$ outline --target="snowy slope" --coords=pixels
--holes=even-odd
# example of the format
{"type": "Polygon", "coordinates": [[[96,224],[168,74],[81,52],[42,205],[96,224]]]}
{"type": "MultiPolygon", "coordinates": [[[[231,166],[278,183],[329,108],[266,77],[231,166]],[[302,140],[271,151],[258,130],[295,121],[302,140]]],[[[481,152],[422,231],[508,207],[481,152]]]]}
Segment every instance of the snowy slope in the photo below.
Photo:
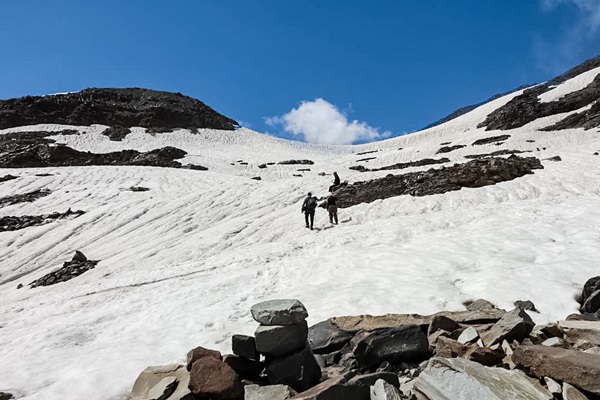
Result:
{"type": "MultiPolygon", "coordinates": [[[[0,389],[24,399],[122,399],[144,367],[182,361],[187,351],[199,345],[229,352],[232,333],[252,334],[256,326],[248,311],[255,302],[276,298],[298,298],[308,307],[310,325],[337,314],[432,313],[442,310],[461,310],[463,301],[485,298],[508,310],[516,300],[532,300],[541,313],[531,315],[538,324],[562,319],[579,308],[573,297],[588,278],[600,274],[600,155],[599,130],[535,131],[557,121],[565,115],[537,120],[518,130],[487,132],[476,127],[490,112],[508,102],[517,92],[486,104],[446,124],[406,136],[358,146],[319,146],[282,140],[245,129],[232,132],[206,130],[194,135],[185,130],[148,136],[140,127],[121,142],[112,142],[102,135],[103,126],[75,127],[86,134],[53,137],[78,150],[104,152],[133,148],[143,151],[168,145],[182,148],[190,154],[182,161],[208,166],[209,171],[140,167],[80,167],[0,170],[0,175],[18,175],[19,179],[0,183],[0,197],[47,188],[53,193],[34,202],[2,207],[0,215],[34,215],[70,209],[88,211],[82,217],[0,234],[0,389]],[[315,232],[305,229],[299,206],[307,190],[325,197],[334,170],[350,182],[431,167],[363,173],[348,169],[362,158],[377,157],[363,164],[370,168],[427,158],[450,157],[451,163],[467,161],[464,155],[486,153],[504,149],[530,150],[539,159],[560,155],[562,162],[543,161],[544,169],[510,182],[426,197],[397,197],[340,210],[340,225],[331,227],[323,210],[317,209],[315,232]],[[26,284],[61,266],[78,249],[91,259],[101,260],[95,269],[65,283],[30,290],[26,284]],[[470,146],[475,140],[505,134],[512,136],[501,145],[470,146]],[[309,158],[315,165],[270,165],[264,170],[258,164],[309,158]],[[442,142],[468,145],[450,153],[435,155],[442,142]],[[148,192],[130,192],[129,186],[148,186],[148,192]],[[54,174],[40,178],[37,173],[54,174]]],[[[0,131],[61,130],[66,126],[34,126],[0,131]]],[[[556,88],[552,97],[562,96],[577,86],[572,81],[556,88]]]]}

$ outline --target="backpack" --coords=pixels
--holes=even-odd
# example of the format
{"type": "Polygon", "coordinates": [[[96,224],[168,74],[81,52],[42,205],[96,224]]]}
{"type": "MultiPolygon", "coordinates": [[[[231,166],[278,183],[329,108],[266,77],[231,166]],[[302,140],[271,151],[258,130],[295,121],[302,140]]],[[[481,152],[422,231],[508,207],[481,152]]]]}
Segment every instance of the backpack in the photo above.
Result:
{"type": "Polygon", "coordinates": [[[307,206],[307,208],[311,210],[315,210],[317,206],[317,201],[316,197],[310,197],[312,198],[308,199],[307,206]]]}

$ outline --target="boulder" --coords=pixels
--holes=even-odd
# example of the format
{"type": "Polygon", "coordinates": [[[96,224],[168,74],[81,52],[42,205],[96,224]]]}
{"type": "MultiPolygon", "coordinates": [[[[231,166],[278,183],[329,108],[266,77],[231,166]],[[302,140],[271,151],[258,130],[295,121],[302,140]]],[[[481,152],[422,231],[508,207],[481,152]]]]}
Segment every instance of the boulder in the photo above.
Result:
{"type": "Polygon", "coordinates": [[[170,400],[190,400],[190,390],[188,389],[189,375],[184,365],[172,364],[173,365],[147,367],[137,378],[131,391],[130,398],[135,400],[140,399],[152,399],[151,395],[154,396],[161,391],[161,385],[164,390],[158,395],[168,392],[168,388],[174,385],[168,382],[178,381],[178,383],[169,397],[164,397],[170,400]]]}
{"type": "Polygon", "coordinates": [[[532,331],[535,324],[526,312],[520,308],[516,308],[505,315],[488,331],[481,335],[481,339],[486,346],[491,346],[505,339],[510,342],[514,340],[521,341],[528,337],[529,333],[532,331]]]}
{"type": "Polygon", "coordinates": [[[584,285],[581,296],[580,302],[583,306],[587,300],[596,290],[600,290],[600,276],[598,276],[588,279],[584,285]]]}
{"type": "Polygon", "coordinates": [[[298,392],[304,391],[318,383],[321,377],[321,370],[308,344],[306,346],[291,354],[281,357],[268,357],[266,371],[270,384],[283,384],[289,386],[298,392]]]}
{"type": "Polygon", "coordinates": [[[435,352],[437,357],[451,358],[455,358],[457,357],[480,363],[480,364],[488,366],[496,366],[502,362],[503,355],[500,353],[489,348],[476,346],[477,345],[465,345],[448,338],[440,338],[437,343],[435,352]]]}
{"type": "Polygon", "coordinates": [[[255,332],[256,344],[256,348],[260,354],[275,356],[282,356],[291,353],[304,346],[307,340],[308,332],[308,326],[305,320],[299,323],[291,325],[259,325],[255,332]]]}
{"type": "Polygon", "coordinates": [[[539,313],[534,304],[534,303],[529,300],[521,301],[523,300],[518,300],[514,302],[514,306],[522,309],[539,313]]]}
{"type": "Polygon", "coordinates": [[[266,386],[252,385],[248,385],[244,387],[244,400],[287,400],[297,393],[287,386],[283,385],[270,385],[266,386]]]}
{"type": "Polygon", "coordinates": [[[81,252],[78,250],[76,250],[74,255],[71,261],[87,261],[87,257],[81,252]]]}
{"type": "Polygon", "coordinates": [[[305,307],[300,301],[292,299],[283,299],[281,300],[272,300],[266,301],[256,304],[251,307],[251,314],[255,321],[264,325],[292,325],[300,323],[308,317],[308,313],[305,307]]]}
{"type": "Polygon", "coordinates": [[[370,389],[370,400],[401,400],[402,398],[400,393],[398,389],[385,381],[380,379],[376,381],[374,385],[370,389]]]}
{"type": "Polygon", "coordinates": [[[221,361],[221,353],[218,351],[204,348],[204,347],[199,346],[188,352],[187,357],[187,371],[191,371],[193,363],[198,360],[204,357],[211,357],[221,361]]]}
{"type": "Polygon", "coordinates": [[[421,361],[429,357],[429,345],[427,337],[418,325],[405,325],[397,328],[381,329],[371,332],[366,331],[360,332],[351,340],[352,350],[359,364],[363,368],[371,368],[380,364],[384,361],[388,361],[392,363],[399,363],[403,361],[421,361]]]}
{"type": "Polygon", "coordinates": [[[232,336],[232,352],[236,355],[247,358],[251,359],[258,360],[260,356],[256,348],[256,342],[254,336],[241,335],[237,334],[232,336]]]}
{"type": "Polygon", "coordinates": [[[414,381],[414,390],[417,394],[417,399],[442,400],[471,400],[475,399],[496,400],[549,400],[553,399],[553,395],[536,381],[528,377],[520,371],[486,367],[474,362],[462,359],[448,359],[435,357],[430,360],[427,366],[414,381]]]}
{"type": "Polygon", "coordinates": [[[600,289],[599,289],[590,294],[590,295],[583,304],[581,311],[587,313],[595,313],[599,311],[600,309],[600,289]]]}
{"type": "Polygon", "coordinates": [[[238,400],[243,394],[241,383],[238,374],[230,367],[221,360],[209,356],[205,356],[194,362],[190,374],[189,389],[196,397],[203,398],[212,398],[222,400],[238,400]]]}
{"type": "Polygon", "coordinates": [[[559,321],[559,326],[563,331],[563,337],[570,343],[577,343],[578,340],[588,342],[597,346],[600,346],[600,323],[593,321],[577,321],[572,320],[568,321],[559,321]]]}
{"type": "Polygon", "coordinates": [[[263,362],[258,361],[242,357],[235,355],[228,354],[223,356],[223,361],[235,371],[239,375],[241,379],[247,379],[251,380],[258,379],[260,375],[263,371],[265,366],[263,362]]]}
{"type": "Polygon", "coordinates": [[[522,346],[516,348],[512,356],[512,360],[518,367],[523,369],[531,375],[541,378],[548,377],[559,381],[566,382],[593,393],[600,394],[600,356],[572,350],[538,345],[522,346]]]}
{"type": "Polygon", "coordinates": [[[467,305],[466,308],[467,310],[471,311],[492,310],[497,309],[492,303],[484,299],[479,299],[467,305]]]}
{"type": "Polygon", "coordinates": [[[327,354],[341,349],[355,334],[343,330],[329,320],[326,320],[318,323],[310,327],[308,331],[308,342],[314,354],[327,354]]]}

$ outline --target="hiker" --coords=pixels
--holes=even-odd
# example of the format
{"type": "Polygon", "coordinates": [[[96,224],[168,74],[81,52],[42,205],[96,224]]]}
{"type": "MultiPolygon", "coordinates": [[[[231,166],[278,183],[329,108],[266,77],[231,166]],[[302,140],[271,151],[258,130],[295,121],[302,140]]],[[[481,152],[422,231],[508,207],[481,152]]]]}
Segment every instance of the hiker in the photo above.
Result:
{"type": "Polygon", "coordinates": [[[337,199],[332,192],[330,196],[328,197],[327,202],[327,207],[329,214],[330,223],[334,224],[334,219],[337,226],[338,222],[337,207],[336,201],[337,203],[337,199]]]}
{"type": "Polygon", "coordinates": [[[305,220],[307,228],[313,229],[315,210],[317,206],[317,198],[313,196],[310,191],[307,196],[304,200],[302,207],[302,211],[305,215],[305,220]],[[309,223],[309,218],[310,220],[310,226],[309,223]]]}
{"type": "Polygon", "coordinates": [[[334,190],[339,186],[340,186],[341,182],[337,172],[335,172],[333,173],[334,177],[334,180],[333,185],[329,187],[329,192],[333,193],[334,190]]]}

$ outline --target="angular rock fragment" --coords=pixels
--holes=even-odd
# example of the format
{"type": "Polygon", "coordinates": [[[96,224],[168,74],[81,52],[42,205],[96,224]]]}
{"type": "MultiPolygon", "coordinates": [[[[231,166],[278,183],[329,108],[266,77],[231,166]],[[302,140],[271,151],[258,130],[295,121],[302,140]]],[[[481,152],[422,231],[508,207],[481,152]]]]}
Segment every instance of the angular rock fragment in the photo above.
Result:
{"type": "Polygon", "coordinates": [[[232,352],[237,355],[251,359],[258,360],[260,356],[256,348],[256,342],[254,336],[241,335],[237,334],[232,336],[232,352]]]}
{"type": "Polygon", "coordinates": [[[355,334],[344,331],[330,321],[328,319],[310,327],[308,333],[308,341],[314,354],[327,354],[341,349],[355,334]]]}
{"type": "Polygon", "coordinates": [[[374,385],[370,388],[370,400],[401,400],[402,398],[400,393],[398,389],[381,379],[376,381],[374,385]]]}
{"type": "MultiPolygon", "coordinates": [[[[187,396],[191,394],[188,388],[189,379],[189,375],[184,365],[172,364],[172,365],[148,367],[139,375],[135,382],[130,395],[131,399],[151,399],[150,395],[154,396],[156,392],[160,392],[160,386],[156,386],[162,382],[165,383],[162,389],[169,389],[169,386],[175,386],[170,382],[177,381],[178,383],[168,398],[173,399],[184,399],[189,400],[187,396]]],[[[165,390],[161,393],[164,394],[165,390]]]]}
{"type": "Polygon", "coordinates": [[[563,383],[562,390],[562,392],[563,400],[589,400],[587,396],[583,394],[583,393],[573,386],[567,383],[563,383]]]}
{"type": "Polygon", "coordinates": [[[509,341],[517,340],[520,341],[527,337],[532,330],[535,324],[526,312],[520,308],[516,308],[501,318],[489,331],[482,334],[481,339],[486,346],[491,346],[505,339],[509,341]]]}
{"type": "Polygon", "coordinates": [[[532,375],[540,378],[547,377],[560,381],[569,383],[577,387],[593,393],[600,394],[600,356],[572,350],[538,345],[522,346],[515,349],[512,359],[515,364],[532,375]]]}

